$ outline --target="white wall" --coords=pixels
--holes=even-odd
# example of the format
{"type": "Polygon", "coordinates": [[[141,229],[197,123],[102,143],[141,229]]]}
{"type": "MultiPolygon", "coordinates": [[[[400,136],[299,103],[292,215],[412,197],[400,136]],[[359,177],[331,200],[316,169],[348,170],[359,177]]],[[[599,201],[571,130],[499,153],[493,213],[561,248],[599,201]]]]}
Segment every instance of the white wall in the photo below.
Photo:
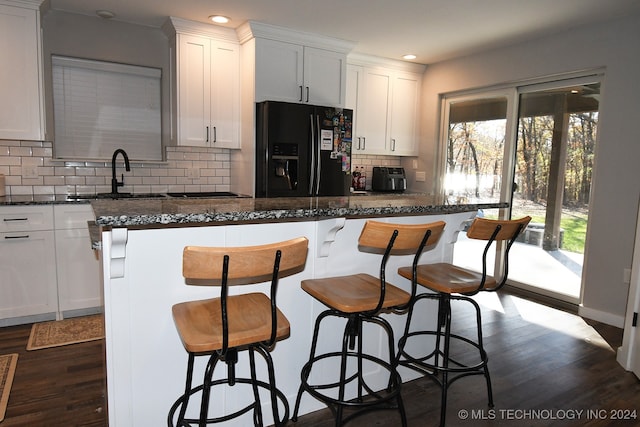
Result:
{"type": "MultiPolygon", "coordinates": [[[[599,131],[584,272],[585,277],[581,315],[622,327],[625,314],[628,286],[623,283],[623,268],[631,268],[631,262],[640,184],[640,143],[639,139],[640,111],[638,105],[640,97],[640,15],[607,23],[570,29],[549,37],[496,50],[435,64],[428,67],[423,80],[423,122],[419,169],[434,171],[439,121],[439,94],[526,80],[589,69],[606,67],[600,107],[599,131]]],[[[413,182],[412,189],[431,190],[432,182],[427,182],[421,189],[413,182]]]]}

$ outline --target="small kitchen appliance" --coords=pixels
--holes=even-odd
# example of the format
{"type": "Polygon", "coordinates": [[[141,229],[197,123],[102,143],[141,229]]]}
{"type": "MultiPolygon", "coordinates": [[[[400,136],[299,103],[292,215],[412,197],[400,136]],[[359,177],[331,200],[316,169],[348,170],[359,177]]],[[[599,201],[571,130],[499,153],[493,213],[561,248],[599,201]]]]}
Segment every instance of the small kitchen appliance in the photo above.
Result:
{"type": "Polygon", "coordinates": [[[401,192],[406,190],[406,178],[404,168],[400,167],[373,167],[372,188],[373,191],[388,192],[401,192]]]}

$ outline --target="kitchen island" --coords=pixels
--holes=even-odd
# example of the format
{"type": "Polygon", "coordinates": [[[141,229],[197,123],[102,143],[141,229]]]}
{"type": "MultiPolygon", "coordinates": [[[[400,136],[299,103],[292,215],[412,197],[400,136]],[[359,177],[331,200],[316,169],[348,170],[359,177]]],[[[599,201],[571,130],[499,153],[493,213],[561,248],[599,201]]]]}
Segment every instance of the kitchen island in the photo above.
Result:
{"type": "MultiPolygon", "coordinates": [[[[246,198],[194,199],[94,200],[92,204],[101,233],[101,258],[104,288],[109,424],[115,426],[166,425],[167,413],[175,399],[183,392],[187,356],[173,324],[171,306],[179,302],[217,296],[220,289],[186,285],[181,273],[183,247],[187,245],[218,246],[256,245],[303,236],[309,238],[309,250],[305,270],[280,281],[277,300],[279,306],[291,323],[291,337],[276,344],[273,353],[278,387],[293,406],[300,379],[300,369],[308,357],[313,321],[324,307],[300,289],[300,281],[307,278],[365,272],[377,275],[380,256],[358,252],[357,240],[365,220],[372,219],[391,222],[416,223],[444,220],[447,224],[445,232],[437,246],[423,255],[423,262],[447,261],[452,258],[454,241],[464,222],[476,215],[478,209],[503,208],[505,204],[469,205],[444,205],[432,196],[394,194],[339,197],[260,199],[246,198]]],[[[229,412],[241,406],[250,390],[235,387],[216,394],[218,411],[229,412]]],[[[397,266],[411,263],[411,256],[396,257],[389,263],[387,280],[407,290],[410,283],[396,275],[397,266]]],[[[364,348],[372,354],[381,354],[384,348],[383,337],[369,336],[364,348]]],[[[319,402],[305,394],[302,400],[300,415],[323,408],[319,402]]],[[[320,338],[320,349],[336,348],[340,333],[320,338]]],[[[395,333],[398,337],[404,325],[405,316],[388,315],[395,333]]],[[[231,288],[230,292],[266,291],[268,285],[259,284],[241,288],[231,288]]],[[[194,381],[199,381],[206,358],[197,358],[194,381]]],[[[383,378],[377,379],[377,372],[367,372],[366,376],[380,387],[385,386],[383,378]]],[[[238,426],[251,424],[251,415],[235,419],[238,426]]],[[[265,425],[272,424],[270,408],[264,407],[265,425]]],[[[422,321],[436,323],[432,313],[421,313],[422,321]]],[[[246,376],[247,370],[241,358],[237,374],[246,376]]],[[[405,380],[413,378],[408,371],[402,373],[405,380]]],[[[259,375],[264,375],[265,367],[258,365],[259,375]]]]}

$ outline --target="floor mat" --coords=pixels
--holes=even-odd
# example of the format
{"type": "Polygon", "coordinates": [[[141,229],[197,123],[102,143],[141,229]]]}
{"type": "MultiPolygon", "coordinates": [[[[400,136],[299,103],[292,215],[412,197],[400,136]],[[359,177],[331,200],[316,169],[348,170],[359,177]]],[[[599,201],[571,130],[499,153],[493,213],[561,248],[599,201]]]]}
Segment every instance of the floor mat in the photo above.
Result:
{"type": "Polygon", "coordinates": [[[85,316],[55,321],[37,323],[33,324],[30,337],[27,346],[27,350],[35,350],[60,346],[96,340],[104,338],[104,321],[102,313],[97,315],[85,316]]]}

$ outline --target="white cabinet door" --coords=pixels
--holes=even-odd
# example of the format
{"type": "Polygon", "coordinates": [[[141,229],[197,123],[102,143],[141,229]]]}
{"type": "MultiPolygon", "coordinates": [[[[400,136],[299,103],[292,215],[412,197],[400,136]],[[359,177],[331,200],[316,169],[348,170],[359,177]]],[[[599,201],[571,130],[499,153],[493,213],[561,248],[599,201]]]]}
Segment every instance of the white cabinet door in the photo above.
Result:
{"type": "Polygon", "coordinates": [[[178,145],[229,148],[239,148],[240,113],[239,48],[237,44],[223,42],[205,37],[183,34],[177,34],[177,61],[178,145]]]}
{"type": "Polygon", "coordinates": [[[388,146],[392,154],[409,156],[418,154],[418,130],[420,87],[420,76],[412,74],[399,74],[394,77],[393,84],[392,103],[390,110],[390,143],[388,146]]]}
{"type": "Polygon", "coordinates": [[[28,231],[0,233],[0,287],[2,295],[0,299],[0,318],[7,318],[27,316],[48,313],[56,313],[58,309],[56,278],[54,231],[36,231],[28,231]]]}
{"type": "Polygon", "coordinates": [[[210,146],[222,148],[240,148],[240,75],[239,44],[212,41],[211,52],[211,115],[210,146]]]}
{"type": "Polygon", "coordinates": [[[303,73],[304,79],[304,97],[303,101],[315,105],[338,106],[343,106],[345,102],[346,68],[346,56],[343,54],[323,49],[304,47],[304,69],[303,73]]]}
{"type": "Polygon", "coordinates": [[[206,146],[208,142],[208,133],[210,122],[210,56],[210,39],[188,35],[178,35],[177,71],[178,115],[178,145],[197,146],[206,146]]]}
{"type": "Polygon", "coordinates": [[[389,111],[391,91],[391,74],[384,70],[369,69],[365,69],[363,79],[363,101],[360,106],[359,121],[358,127],[359,135],[362,139],[362,152],[365,154],[389,154],[388,145],[388,129],[389,111]]]}
{"type": "Polygon", "coordinates": [[[0,139],[33,140],[44,140],[43,108],[41,76],[41,48],[38,12],[37,8],[29,9],[6,5],[0,1],[0,68],[0,103],[0,139]]]}
{"type": "Polygon", "coordinates": [[[81,229],[55,230],[57,264],[57,272],[59,307],[60,312],[97,307],[102,306],[102,295],[100,283],[100,264],[92,249],[88,228],[86,226],[81,229]]]}
{"type": "Polygon", "coordinates": [[[344,99],[346,76],[346,55],[328,50],[308,47],[297,44],[258,38],[256,42],[256,103],[267,100],[340,107],[344,105],[344,99]]]}
{"type": "Polygon", "coordinates": [[[359,129],[358,127],[360,107],[361,102],[360,98],[360,94],[363,93],[361,86],[363,83],[363,67],[355,65],[348,64],[346,70],[346,81],[345,104],[345,108],[353,110],[352,125],[352,134],[354,143],[353,150],[358,150],[358,143],[359,129]]]}
{"type": "Polygon", "coordinates": [[[256,95],[256,102],[271,100],[298,103],[303,101],[304,92],[303,87],[303,72],[304,50],[301,45],[266,39],[257,38],[256,43],[256,61],[255,65],[256,95]]]}
{"type": "Polygon", "coordinates": [[[63,204],[54,206],[56,259],[59,307],[59,312],[97,307],[102,305],[102,293],[100,275],[100,264],[92,249],[87,222],[95,219],[90,205],[69,205],[63,204]]]}

